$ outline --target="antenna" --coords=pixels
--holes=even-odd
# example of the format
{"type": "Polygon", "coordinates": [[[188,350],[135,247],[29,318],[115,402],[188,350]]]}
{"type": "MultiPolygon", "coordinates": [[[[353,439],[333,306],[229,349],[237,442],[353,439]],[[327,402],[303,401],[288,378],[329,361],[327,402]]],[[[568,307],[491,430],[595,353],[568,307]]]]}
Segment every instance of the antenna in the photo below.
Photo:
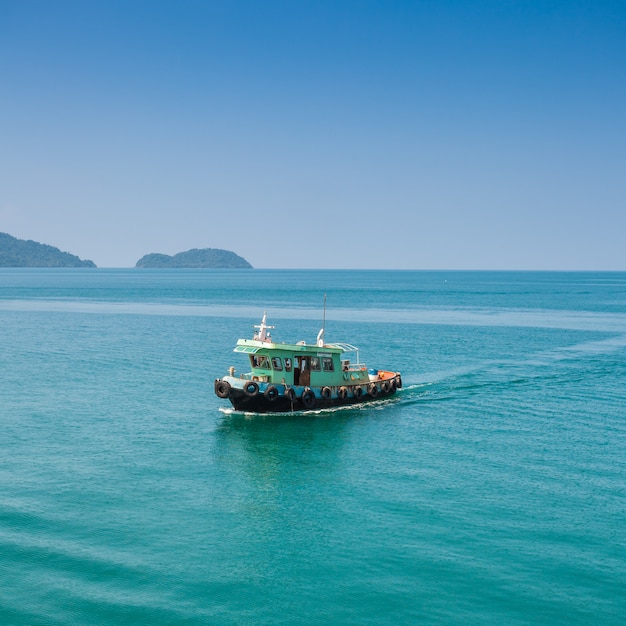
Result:
{"type": "Polygon", "coordinates": [[[317,343],[318,347],[323,347],[324,343],[325,322],[326,318],[326,293],[324,293],[323,318],[323,323],[322,328],[319,333],[317,339],[317,343]]]}

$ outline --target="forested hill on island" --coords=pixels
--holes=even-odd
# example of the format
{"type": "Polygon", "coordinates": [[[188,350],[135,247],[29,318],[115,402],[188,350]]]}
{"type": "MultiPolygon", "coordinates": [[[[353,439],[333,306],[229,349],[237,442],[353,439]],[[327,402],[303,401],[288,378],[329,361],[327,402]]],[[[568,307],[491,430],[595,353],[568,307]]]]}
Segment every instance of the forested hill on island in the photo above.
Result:
{"type": "Polygon", "coordinates": [[[251,264],[243,258],[230,251],[219,249],[205,248],[207,249],[193,249],[170,256],[165,254],[154,253],[146,255],[139,260],[136,264],[136,268],[202,268],[225,269],[243,269],[252,268],[251,264]]]}
{"type": "MultiPolygon", "coordinates": [[[[0,267],[11,267],[15,268],[24,267],[76,268],[80,267],[89,268],[96,268],[95,262],[89,260],[82,260],[77,256],[64,252],[53,246],[36,242],[31,240],[22,240],[0,231],[0,267]]],[[[231,251],[220,249],[207,248],[205,249],[193,249],[170,256],[165,254],[154,253],[146,255],[137,262],[135,268],[202,268],[225,269],[245,269],[252,268],[251,264],[243,258],[231,251]]]]}
{"type": "Polygon", "coordinates": [[[18,239],[6,233],[0,233],[0,267],[84,267],[93,268],[97,266],[90,260],[82,260],[77,256],[62,251],[55,247],[30,240],[24,240],[18,239]]]}

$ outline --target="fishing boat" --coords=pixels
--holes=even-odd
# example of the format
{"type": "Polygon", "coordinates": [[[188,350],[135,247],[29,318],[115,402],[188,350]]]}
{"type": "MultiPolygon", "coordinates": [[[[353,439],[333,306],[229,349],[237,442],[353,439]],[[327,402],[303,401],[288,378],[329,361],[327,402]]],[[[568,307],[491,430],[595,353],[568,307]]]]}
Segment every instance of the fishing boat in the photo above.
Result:
{"type": "Polygon", "coordinates": [[[359,348],[347,343],[325,343],[323,327],[313,345],[300,340],[296,343],[276,343],[269,332],[276,327],[267,325],[265,312],[260,325],[254,325],[255,331],[252,339],[239,339],[233,351],[248,356],[251,371],[236,376],[235,367],[230,367],[227,375],[215,380],[214,389],[217,396],[222,399],[228,399],[236,410],[256,413],[301,411],[355,404],[392,396],[403,385],[400,372],[368,368],[359,361],[359,348]]]}

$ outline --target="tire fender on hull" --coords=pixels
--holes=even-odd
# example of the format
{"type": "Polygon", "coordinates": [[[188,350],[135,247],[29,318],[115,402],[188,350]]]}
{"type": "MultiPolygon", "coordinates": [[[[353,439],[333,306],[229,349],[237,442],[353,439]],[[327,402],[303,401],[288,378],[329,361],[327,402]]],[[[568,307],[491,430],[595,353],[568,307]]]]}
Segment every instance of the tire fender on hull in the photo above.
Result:
{"type": "Polygon", "coordinates": [[[306,409],[310,409],[315,406],[316,398],[314,392],[310,388],[306,388],[303,392],[301,399],[302,403],[306,409]]]}
{"type": "Polygon", "coordinates": [[[254,381],[249,381],[251,382],[248,382],[244,385],[243,390],[246,395],[250,397],[254,397],[258,394],[259,390],[259,388],[258,384],[254,381]]]}
{"type": "Polygon", "coordinates": [[[214,387],[215,387],[215,394],[220,398],[224,399],[228,398],[230,394],[231,386],[228,382],[220,379],[216,379],[214,387]]]}
{"type": "Polygon", "coordinates": [[[271,386],[268,386],[264,393],[265,399],[266,397],[268,401],[273,402],[278,396],[279,395],[277,387],[273,385],[269,385],[271,386]]]}

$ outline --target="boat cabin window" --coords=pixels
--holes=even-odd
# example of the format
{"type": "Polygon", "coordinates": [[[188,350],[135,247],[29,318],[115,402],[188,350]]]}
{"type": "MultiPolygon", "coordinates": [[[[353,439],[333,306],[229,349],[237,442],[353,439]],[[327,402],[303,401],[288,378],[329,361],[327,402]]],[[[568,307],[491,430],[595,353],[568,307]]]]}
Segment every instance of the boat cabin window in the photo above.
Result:
{"type": "Polygon", "coordinates": [[[319,357],[315,356],[311,356],[311,371],[320,371],[320,361],[319,357]]]}
{"type": "Polygon", "coordinates": [[[270,364],[268,356],[264,355],[250,355],[251,363],[253,368],[258,369],[270,369],[270,364]]]}
{"type": "Polygon", "coordinates": [[[273,369],[277,371],[282,371],[283,367],[282,366],[282,362],[280,357],[273,357],[272,360],[273,369]]]}
{"type": "Polygon", "coordinates": [[[322,357],[322,368],[324,372],[330,372],[334,371],[334,366],[333,361],[331,357],[322,357]]]}
{"type": "Polygon", "coordinates": [[[287,356],[284,360],[285,371],[290,372],[292,368],[292,359],[288,357],[287,356]]]}

